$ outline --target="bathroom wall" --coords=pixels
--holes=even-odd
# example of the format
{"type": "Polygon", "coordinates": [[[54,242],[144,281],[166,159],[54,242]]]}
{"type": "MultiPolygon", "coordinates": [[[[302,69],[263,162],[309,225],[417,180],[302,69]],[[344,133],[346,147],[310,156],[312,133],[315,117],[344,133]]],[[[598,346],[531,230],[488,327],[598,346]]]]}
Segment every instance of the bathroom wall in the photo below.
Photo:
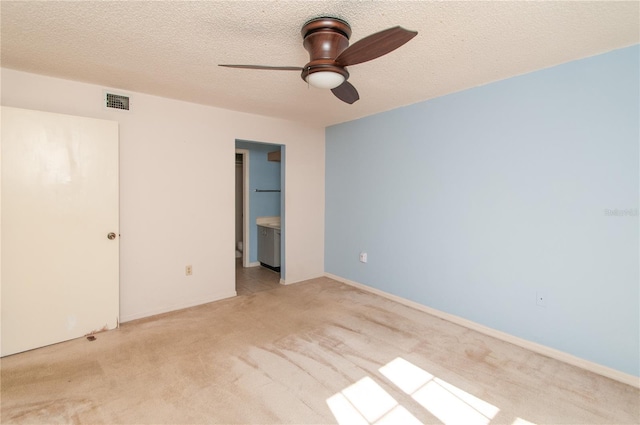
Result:
{"type": "Polygon", "coordinates": [[[325,268],[327,272],[625,373],[640,377],[639,191],[639,55],[640,49],[637,45],[327,128],[326,132],[326,209],[325,268]],[[359,252],[368,252],[368,264],[358,262],[359,252]]]}

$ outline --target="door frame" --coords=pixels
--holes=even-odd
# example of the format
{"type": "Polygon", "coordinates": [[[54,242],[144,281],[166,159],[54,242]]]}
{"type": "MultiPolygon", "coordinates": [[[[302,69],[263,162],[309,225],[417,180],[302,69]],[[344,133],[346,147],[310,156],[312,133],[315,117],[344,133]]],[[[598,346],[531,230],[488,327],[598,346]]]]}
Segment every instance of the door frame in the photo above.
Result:
{"type": "Polygon", "coordinates": [[[249,206],[250,199],[249,192],[250,167],[249,166],[249,149],[235,149],[235,154],[242,154],[242,168],[243,182],[242,195],[243,199],[242,224],[243,233],[242,238],[243,245],[242,256],[242,263],[243,267],[251,267],[249,254],[250,250],[250,239],[249,234],[250,230],[249,223],[249,215],[250,211],[249,206]]]}

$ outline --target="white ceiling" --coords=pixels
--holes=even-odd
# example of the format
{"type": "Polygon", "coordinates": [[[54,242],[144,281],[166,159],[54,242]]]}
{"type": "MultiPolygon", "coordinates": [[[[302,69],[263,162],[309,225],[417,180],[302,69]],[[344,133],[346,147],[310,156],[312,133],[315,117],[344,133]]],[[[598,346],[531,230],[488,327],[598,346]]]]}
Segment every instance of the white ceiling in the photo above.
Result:
{"type": "Polygon", "coordinates": [[[563,1],[558,2],[352,1],[245,1],[153,2],[149,1],[23,2],[2,0],[1,5],[1,63],[4,67],[91,83],[128,92],[140,92],[251,113],[284,118],[322,126],[343,122],[580,58],[590,56],[640,42],[640,2],[597,2],[563,1]],[[308,62],[308,55],[302,46],[301,28],[304,22],[316,16],[336,16],[349,22],[352,28],[351,43],[375,32],[397,25],[419,32],[418,36],[398,50],[373,61],[349,67],[350,81],[359,91],[361,99],[352,106],[341,102],[328,91],[308,87],[297,72],[229,69],[216,66],[221,63],[302,66],[308,62]]]}

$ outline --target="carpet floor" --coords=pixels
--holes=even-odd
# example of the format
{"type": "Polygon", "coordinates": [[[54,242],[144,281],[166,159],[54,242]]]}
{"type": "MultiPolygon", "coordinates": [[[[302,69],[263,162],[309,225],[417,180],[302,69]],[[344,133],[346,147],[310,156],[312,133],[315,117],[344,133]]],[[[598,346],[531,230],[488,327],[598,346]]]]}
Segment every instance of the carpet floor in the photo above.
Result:
{"type": "Polygon", "coordinates": [[[326,278],[320,278],[123,324],[118,330],[98,334],[96,340],[77,339],[1,359],[1,423],[144,424],[238,424],[484,424],[636,424],[640,422],[640,390],[492,338],[394,302],[326,278]]]}

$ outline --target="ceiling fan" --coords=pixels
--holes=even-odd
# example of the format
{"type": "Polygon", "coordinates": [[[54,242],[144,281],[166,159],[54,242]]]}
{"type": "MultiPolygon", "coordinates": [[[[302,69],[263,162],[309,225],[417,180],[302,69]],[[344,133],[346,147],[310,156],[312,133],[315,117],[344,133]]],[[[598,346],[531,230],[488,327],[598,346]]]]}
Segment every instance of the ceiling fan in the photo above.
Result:
{"type": "Polygon", "coordinates": [[[319,17],[306,22],[302,28],[303,46],[309,52],[310,60],[304,67],[288,66],[238,65],[222,64],[218,66],[233,68],[267,70],[300,71],[302,79],[314,87],[330,89],[337,98],[351,105],[360,98],[356,88],[348,82],[349,74],[345,67],[369,61],[387,54],[403,45],[417,35],[417,31],[410,31],[398,26],[390,28],[368,36],[349,46],[349,39],[351,35],[351,28],[346,21],[331,17],[319,17]]]}

